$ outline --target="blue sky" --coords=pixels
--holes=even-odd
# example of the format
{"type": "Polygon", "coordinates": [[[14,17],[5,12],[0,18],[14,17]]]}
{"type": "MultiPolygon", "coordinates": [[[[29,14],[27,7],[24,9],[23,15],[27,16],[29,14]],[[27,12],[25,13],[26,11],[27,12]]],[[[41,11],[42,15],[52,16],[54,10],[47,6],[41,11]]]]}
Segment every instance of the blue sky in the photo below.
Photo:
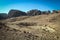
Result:
{"type": "Polygon", "coordinates": [[[42,11],[51,10],[60,10],[60,0],[0,0],[0,13],[8,13],[9,11],[9,10],[13,9],[17,9],[22,11],[26,11],[25,12],[30,10],[33,9],[37,9],[42,11]]]}

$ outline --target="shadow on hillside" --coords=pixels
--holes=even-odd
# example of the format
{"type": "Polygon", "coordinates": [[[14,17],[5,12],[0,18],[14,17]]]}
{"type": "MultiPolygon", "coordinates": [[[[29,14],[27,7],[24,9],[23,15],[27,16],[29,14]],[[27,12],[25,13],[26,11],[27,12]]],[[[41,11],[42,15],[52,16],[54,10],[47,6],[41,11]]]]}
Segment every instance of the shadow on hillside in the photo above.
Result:
{"type": "Polygon", "coordinates": [[[20,26],[36,26],[38,24],[31,22],[22,22],[16,25],[20,26]]]}

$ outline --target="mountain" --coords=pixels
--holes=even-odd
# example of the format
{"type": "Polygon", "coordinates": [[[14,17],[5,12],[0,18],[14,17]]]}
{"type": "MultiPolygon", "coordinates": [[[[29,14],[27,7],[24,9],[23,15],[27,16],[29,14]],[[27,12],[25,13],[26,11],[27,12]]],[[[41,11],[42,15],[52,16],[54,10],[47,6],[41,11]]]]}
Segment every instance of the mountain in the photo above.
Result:
{"type": "Polygon", "coordinates": [[[34,9],[27,12],[28,17],[29,16],[41,15],[41,11],[36,9],[34,9]]]}
{"type": "Polygon", "coordinates": [[[49,11],[41,11],[41,14],[46,14],[46,15],[51,13],[51,11],[47,10],[49,11]]]}
{"type": "Polygon", "coordinates": [[[60,10],[53,10],[52,14],[53,13],[60,13],[60,10]]]}
{"type": "Polygon", "coordinates": [[[26,16],[27,14],[25,12],[17,10],[15,10],[13,9],[9,11],[8,16],[9,18],[14,17],[22,16],[26,16]]]}
{"type": "Polygon", "coordinates": [[[9,16],[5,13],[0,13],[0,20],[5,19],[9,16]]]}
{"type": "Polygon", "coordinates": [[[29,16],[23,16],[19,17],[21,16],[14,18],[15,17],[11,18],[5,20],[1,20],[0,23],[0,40],[60,40],[60,13],[56,14],[58,13],[53,13],[55,14],[43,15],[29,16]]]}

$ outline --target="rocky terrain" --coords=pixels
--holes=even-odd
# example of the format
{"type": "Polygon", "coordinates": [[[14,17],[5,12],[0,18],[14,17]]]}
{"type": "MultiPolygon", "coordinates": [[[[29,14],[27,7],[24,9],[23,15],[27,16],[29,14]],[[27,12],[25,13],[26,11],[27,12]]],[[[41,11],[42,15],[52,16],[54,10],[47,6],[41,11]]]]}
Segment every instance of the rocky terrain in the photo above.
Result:
{"type": "Polygon", "coordinates": [[[27,15],[30,16],[41,15],[41,11],[36,9],[32,10],[31,10],[27,12],[27,15]]]}
{"type": "Polygon", "coordinates": [[[51,13],[49,12],[51,11],[45,12],[47,11],[41,12],[42,11],[37,11],[33,10],[36,11],[31,13],[34,13],[30,15],[31,12],[30,11],[26,13],[28,13],[29,13],[29,17],[28,14],[26,15],[28,16],[23,15],[25,16],[19,16],[17,17],[18,16],[14,17],[8,18],[4,20],[0,20],[0,40],[60,40],[60,12],[59,11],[55,12],[55,11],[51,13]],[[48,12],[48,16],[47,14],[48,12]],[[36,15],[36,13],[37,13],[37,14],[36,15]],[[41,13],[42,13],[42,14],[41,15],[41,13]]]}
{"type": "Polygon", "coordinates": [[[35,9],[30,10],[30,11],[25,12],[18,10],[12,9],[7,13],[0,13],[0,20],[12,18],[14,17],[15,19],[15,17],[24,16],[32,16],[43,15],[41,14],[45,15],[46,13],[46,15],[56,13],[60,13],[60,10],[53,10],[52,12],[48,10],[49,11],[42,11],[35,9]]]}
{"type": "Polygon", "coordinates": [[[7,19],[8,15],[5,13],[0,13],[0,20],[3,19],[7,19]]]}
{"type": "Polygon", "coordinates": [[[27,15],[25,12],[17,10],[12,9],[12,10],[9,11],[8,16],[9,18],[14,17],[23,16],[27,15]]]}

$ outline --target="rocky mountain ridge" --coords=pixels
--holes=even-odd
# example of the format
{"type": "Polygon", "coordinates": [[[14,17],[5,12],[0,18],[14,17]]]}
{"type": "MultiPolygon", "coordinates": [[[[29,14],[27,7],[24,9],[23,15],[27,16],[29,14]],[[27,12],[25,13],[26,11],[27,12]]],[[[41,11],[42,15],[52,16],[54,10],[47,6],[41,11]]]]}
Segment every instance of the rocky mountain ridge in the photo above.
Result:
{"type": "Polygon", "coordinates": [[[35,9],[25,12],[18,10],[11,9],[8,13],[9,14],[4,13],[0,13],[0,19],[4,19],[9,18],[22,16],[33,16],[45,14],[44,15],[46,14],[47,16],[49,14],[60,13],[60,10],[53,10],[53,12],[49,11],[42,11],[35,9]],[[1,15],[2,15],[2,16],[1,17],[1,15]],[[5,15],[5,16],[4,17],[4,15],[5,15]]]}

